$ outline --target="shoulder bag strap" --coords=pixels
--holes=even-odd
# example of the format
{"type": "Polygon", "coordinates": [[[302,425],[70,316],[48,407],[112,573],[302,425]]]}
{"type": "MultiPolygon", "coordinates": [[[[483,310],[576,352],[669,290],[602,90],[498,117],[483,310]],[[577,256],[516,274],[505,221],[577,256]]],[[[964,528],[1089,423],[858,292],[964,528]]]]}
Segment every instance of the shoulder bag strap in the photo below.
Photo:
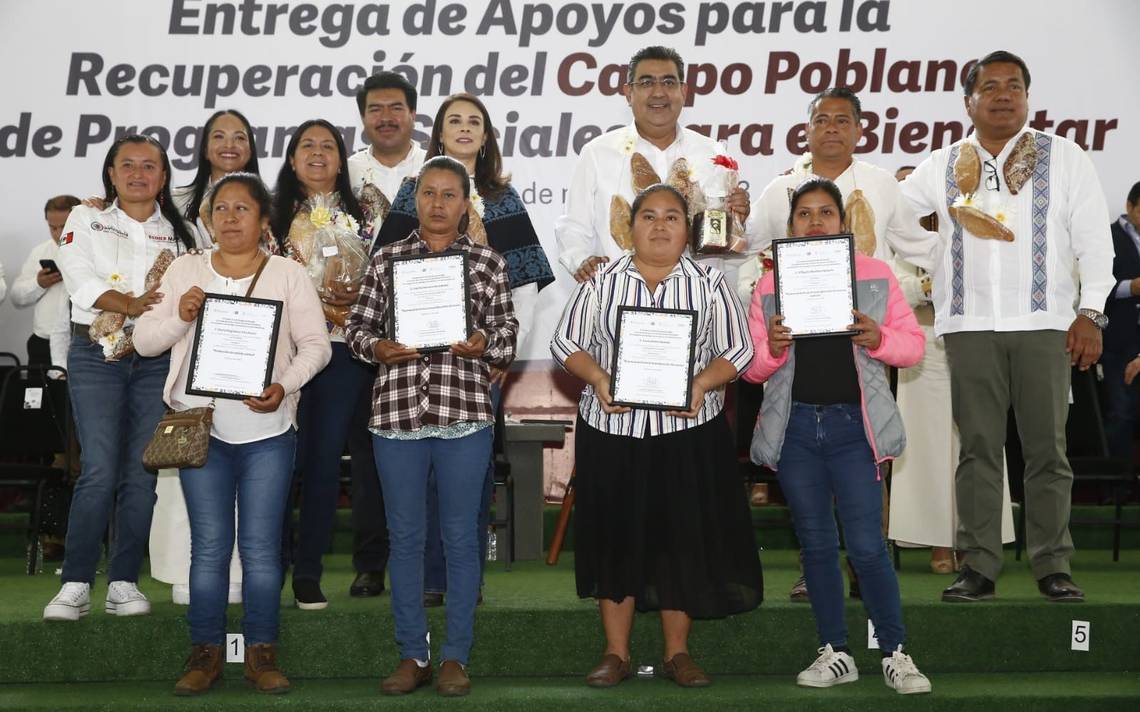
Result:
{"type": "Polygon", "coordinates": [[[253,277],[253,279],[248,288],[245,297],[249,298],[252,294],[257,283],[263,271],[269,260],[269,256],[264,256],[258,268],[253,277]]]}

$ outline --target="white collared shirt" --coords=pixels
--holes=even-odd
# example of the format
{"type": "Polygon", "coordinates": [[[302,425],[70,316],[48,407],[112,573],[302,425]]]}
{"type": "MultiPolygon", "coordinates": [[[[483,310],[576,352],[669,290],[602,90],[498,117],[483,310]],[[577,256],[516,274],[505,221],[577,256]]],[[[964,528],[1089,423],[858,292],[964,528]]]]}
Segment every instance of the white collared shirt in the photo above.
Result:
{"type": "MultiPolygon", "coordinates": [[[[833,182],[839,189],[845,202],[852,191],[858,189],[862,191],[874,214],[875,250],[873,257],[892,264],[897,257],[927,269],[938,258],[941,247],[938,235],[922,228],[911,206],[903,196],[898,182],[892,173],[856,158],[833,182]]],[[[749,242],[762,250],[768,248],[774,239],[786,236],[791,194],[800,183],[816,174],[811,170],[811,153],[805,153],[796,161],[791,173],[774,178],[752,203],[749,222],[749,242]]],[[[750,295],[761,272],[759,260],[752,259],[740,268],[738,290],[741,295],[746,290],[750,295]]]]}
{"type": "MultiPolygon", "coordinates": [[[[170,249],[176,257],[185,251],[185,247],[174,234],[171,224],[161,213],[157,204],[151,216],[141,224],[121,210],[117,200],[103,211],[81,205],[73,208],[63,228],[57,260],[71,299],[71,320],[80,324],[90,324],[101,311],[93,307],[99,296],[111,289],[140,296],[145,292],[145,276],[163,249],[170,249]]],[[[171,294],[165,298],[177,298],[171,294]]]]}
{"type": "MultiPolygon", "coordinates": [[[[569,273],[574,274],[585,259],[595,255],[609,257],[611,262],[626,254],[610,235],[610,206],[613,195],[621,195],[632,205],[635,195],[632,187],[630,157],[635,152],[642,154],[663,181],[667,179],[670,169],[677,159],[685,157],[691,171],[690,178],[698,182],[706,192],[713,187],[707,183],[715,174],[711,160],[720,152],[718,142],[678,124],[675,141],[663,150],[641,137],[633,123],[597,137],[584,146],[579,156],[567,195],[565,213],[555,221],[555,234],[559,250],[558,261],[569,273]]],[[[699,256],[695,258],[725,271],[734,285],[736,266],[747,257],[699,256]]]]}
{"type": "MultiPolygon", "coordinates": [[[[354,194],[359,198],[363,186],[368,182],[378,188],[389,201],[394,201],[400,186],[405,178],[417,176],[426,158],[426,150],[413,141],[408,152],[400,163],[393,167],[386,166],[376,159],[369,146],[351,155],[348,160],[348,167],[350,180],[354,194]]],[[[382,221],[377,218],[372,227],[372,239],[376,238],[382,221]]]]}
{"type": "MultiPolygon", "coordinates": [[[[564,367],[567,359],[579,350],[589,353],[602,368],[608,370],[613,360],[619,306],[630,306],[693,310],[697,313],[696,341],[692,376],[696,376],[715,358],[725,358],[740,372],[749,364],[753,355],[753,345],[748,328],[746,314],[721,272],[710,265],[699,264],[685,254],[651,294],[631,255],[624,255],[596,271],[593,278],[577,285],[555,329],[551,344],[552,355],[564,367]]],[[[721,412],[724,404],[724,388],[708,391],[698,415],[692,419],[676,417],[661,411],[633,408],[628,413],[605,414],[592,386],[587,384],[581,395],[579,411],[585,421],[596,429],[612,434],[638,438],[676,432],[703,424],[721,412]]]]}
{"type": "MultiPolygon", "coordinates": [[[[922,228],[918,222],[919,218],[903,196],[898,182],[891,173],[867,162],[856,159],[833,182],[839,189],[845,202],[852,191],[858,189],[862,191],[874,214],[876,245],[873,257],[890,262],[896,255],[905,256],[920,266],[929,267],[938,236],[922,228]]],[[[805,180],[816,175],[811,169],[811,155],[805,154],[796,161],[791,173],[775,177],[752,203],[749,222],[750,242],[763,249],[771,245],[772,239],[786,236],[790,205],[790,196],[796,187],[805,180]]]]}
{"type": "Polygon", "coordinates": [[[933,297],[936,312],[935,327],[937,335],[965,331],[1068,330],[1079,307],[1101,311],[1116,282],[1112,273],[1113,249],[1107,203],[1095,170],[1086,153],[1072,141],[1026,127],[1008,141],[998,157],[991,156],[972,135],[932,153],[902,184],[902,191],[918,216],[936,212],[944,251],[934,270],[933,297]],[[952,169],[964,142],[973,144],[983,162],[991,161],[998,173],[998,189],[988,188],[985,168],[976,197],[987,212],[1000,208],[1015,238],[1012,242],[978,238],[951,220],[947,207],[959,196],[952,169]],[[1022,132],[1033,135],[1038,154],[1036,170],[1016,196],[1009,194],[1002,168],[1022,132]]]}
{"type": "Polygon", "coordinates": [[[37,275],[41,269],[40,260],[57,260],[58,244],[49,239],[33,248],[11,288],[11,300],[16,307],[28,307],[34,305],[33,320],[33,334],[52,343],[52,364],[62,366],[66,364],[65,352],[70,335],[70,304],[68,294],[64,284],[60,282],[45,289],[38,284],[37,275]],[[62,339],[56,335],[62,333],[62,339]]]}

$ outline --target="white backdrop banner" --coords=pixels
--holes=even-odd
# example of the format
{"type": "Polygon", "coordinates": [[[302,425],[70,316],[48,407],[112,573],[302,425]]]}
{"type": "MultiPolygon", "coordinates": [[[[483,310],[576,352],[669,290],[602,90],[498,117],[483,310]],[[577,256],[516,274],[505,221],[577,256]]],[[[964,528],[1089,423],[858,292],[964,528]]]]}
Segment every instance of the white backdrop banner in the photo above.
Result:
{"type": "MultiPolygon", "coordinates": [[[[0,179],[4,219],[0,224],[0,257],[10,282],[33,246],[48,237],[41,206],[53,194],[100,194],[100,166],[111,141],[125,132],[149,132],[168,147],[179,185],[192,178],[201,123],[217,108],[239,108],[255,124],[263,174],[271,187],[293,126],[319,116],[342,128],[351,151],[365,146],[353,95],[365,77],[382,68],[402,73],[421,90],[415,139],[426,142],[439,100],[453,92],[468,91],[483,97],[496,124],[505,161],[559,277],[542,295],[537,331],[522,358],[548,359],[546,340],[573,283],[558,265],[552,226],[560,212],[579,148],[596,135],[632,120],[621,91],[627,59],[640,47],[658,43],[676,48],[686,61],[690,101],[681,122],[725,141],[756,192],[804,149],[802,126],[810,96],[837,83],[858,91],[865,109],[864,158],[889,169],[921,161],[929,151],[958,139],[968,127],[960,86],[971,61],[999,47],[1022,55],[1032,71],[1030,124],[1075,140],[1090,151],[1115,215],[1140,173],[1134,166],[1140,151],[1140,83],[1135,80],[1140,3],[1130,0],[953,0],[826,0],[783,2],[525,2],[504,0],[334,3],[184,0],[5,0],[0,3],[0,41],[6,60],[0,79],[0,179]]],[[[0,305],[0,350],[24,352],[31,311],[0,305]]]]}

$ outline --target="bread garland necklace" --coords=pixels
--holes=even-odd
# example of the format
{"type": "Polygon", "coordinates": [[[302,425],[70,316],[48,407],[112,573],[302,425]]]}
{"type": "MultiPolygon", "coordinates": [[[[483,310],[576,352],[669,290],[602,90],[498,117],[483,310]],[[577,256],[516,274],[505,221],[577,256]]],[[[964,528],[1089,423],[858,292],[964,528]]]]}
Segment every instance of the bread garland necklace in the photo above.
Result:
{"type": "MultiPolygon", "coordinates": [[[[1001,212],[991,215],[978,208],[975,203],[974,196],[981,184],[982,161],[975,146],[969,142],[964,142],[953,168],[954,177],[961,196],[948,209],[952,218],[972,234],[980,238],[1012,242],[1015,234],[1006,225],[1005,214],[1001,212]]],[[[1002,172],[1011,195],[1017,195],[1036,169],[1037,154],[1031,133],[1027,132],[1021,135],[1002,167],[1002,172]]]]}

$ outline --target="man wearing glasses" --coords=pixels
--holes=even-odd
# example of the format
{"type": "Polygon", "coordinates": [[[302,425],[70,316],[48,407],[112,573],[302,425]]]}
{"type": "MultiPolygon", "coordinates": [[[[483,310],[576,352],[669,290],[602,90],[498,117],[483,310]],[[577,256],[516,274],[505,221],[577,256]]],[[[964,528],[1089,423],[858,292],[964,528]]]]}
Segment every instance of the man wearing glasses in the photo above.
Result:
{"type": "Polygon", "coordinates": [[[1092,163],[1080,147],[1068,140],[1027,127],[1029,72],[1023,60],[1007,51],[996,51],[979,60],[964,80],[965,106],[975,132],[948,147],[935,151],[901,186],[918,215],[936,212],[944,253],[934,273],[935,331],[944,338],[950,367],[952,407],[962,442],[956,477],[958,515],[957,548],[966,553],[959,578],[941,594],[944,601],[977,601],[993,597],[1003,561],[1001,535],[1002,456],[1007,409],[1014,408],[1025,456],[1026,537],[1032,571],[1041,593],[1050,601],[1083,601],[1084,595],[1069,576],[1073,545],[1069,532],[1072,474],[1066,455],[1066,427],[1071,366],[1087,369],[1101,356],[1105,298],[1114,287],[1107,204],[1092,163]]]}
{"type": "MultiPolygon", "coordinates": [[[[632,176],[634,153],[643,156],[662,182],[666,180],[677,161],[683,158],[691,171],[690,178],[709,190],[708,182],[714,173],[712,158],[721,152],[716,141],[679,125],[678,120],[687,95],[687,88],[683,81],[684,64],[678,53],[671,48],[652,46],[639,51],[630,59],[624,95],[633,113],[633,123],[601,135],[583,147],[573,176],[566,203],[566,211],[554,224],[559,250],[559,263],[580,282],[590,279],[598,267],[627,253],[611,230],[613,197],[620,196],[630,205],[635,197],[632,176]]],[[[728,207],[744,222],[749,214],[749,199],[746,191],[738,186],[727,198],[728,207]]],[[[735,264],[744,258],[699,257],[719,268],[728,267],[733,273],[725,276],[735,282],[735,264]]]]}

